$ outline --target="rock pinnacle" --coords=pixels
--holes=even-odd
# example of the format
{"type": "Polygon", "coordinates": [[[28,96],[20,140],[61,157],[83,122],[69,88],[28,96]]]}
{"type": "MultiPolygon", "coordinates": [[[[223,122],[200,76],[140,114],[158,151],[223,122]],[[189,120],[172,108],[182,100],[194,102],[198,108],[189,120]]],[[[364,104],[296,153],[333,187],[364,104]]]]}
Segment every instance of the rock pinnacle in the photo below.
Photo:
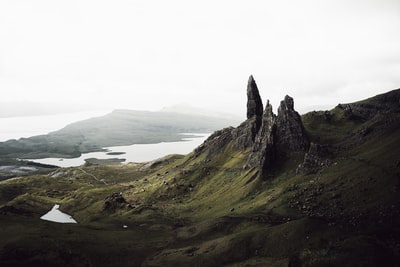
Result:
{"type": "Polygon", "coordinates": [[[261,117],[263,113],[263,106],[261,98],[259,94],[259,91],[255,81],[252,75],[249,78],[247,88],[247,94],[248,98],[247,107],[247,117],[248,119],[254,116],[261,117]]]}

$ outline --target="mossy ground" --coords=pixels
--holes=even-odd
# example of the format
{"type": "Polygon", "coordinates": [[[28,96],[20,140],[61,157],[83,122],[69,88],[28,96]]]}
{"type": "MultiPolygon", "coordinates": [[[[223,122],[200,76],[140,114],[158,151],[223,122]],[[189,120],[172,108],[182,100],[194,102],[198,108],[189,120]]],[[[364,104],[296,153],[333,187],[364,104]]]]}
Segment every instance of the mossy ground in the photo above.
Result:
{"type": "MultiPolygon", "coordinates": [[[[311,113],[303,116],[305,126],[313,142],[333,144],[340,148],[330,156],[331,164],[322,168],[316,174],[302,175],[296,173],[296,167],[303,161],[303,153],[294,154],[281,163],[270,179],[263,181],[258,178],[256,169],[242,170],[249,153],[232,150],[229,144],[220,153],[209,153],[207,149],[200,154],[193,153],[186,156],[173,155],[152,164],[139,163],[111,166],[87,165],[76,168],[59,169],[48,175],[39,175],[8,180],[0,183],[0,266],[377,266],[397,266],[400,259],[399,197],[400,191],[400,128],[386,130],[381,128],[382,120],[378,119],[366,122],[347,120],[339,110],[334,110],[332,120],[325,121],[322,113],[311,113]],[[40,220],[40,216],[47,212],[55,203],[61,204],[61,210],[72,215],[80,223],[75,225],[53,223],[40,220]],[[113,210],[103,210],[105,198],[115,192],[121,192],[127,203],[113,210]],[[375,129],[365,137],[359,130],[367,127],[375,129]]],[[[392,115],[392,120],[398,120],[398,114],[392,115]]]]}

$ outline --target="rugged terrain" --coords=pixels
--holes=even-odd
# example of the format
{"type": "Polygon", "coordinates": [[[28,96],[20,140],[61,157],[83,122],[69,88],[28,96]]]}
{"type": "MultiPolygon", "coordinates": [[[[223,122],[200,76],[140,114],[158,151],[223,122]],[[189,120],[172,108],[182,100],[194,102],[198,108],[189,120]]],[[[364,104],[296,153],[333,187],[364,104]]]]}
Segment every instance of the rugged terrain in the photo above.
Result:
{"type": "Polygon", "coordinates": [[[171,155],[153,162],[111,166],[85,165],[78,168],[57,169],[50,174],[16,178],[0,182],[0,266],[291,266],[399,266],[400,258],[400,197],[400,89],[352,104],[341,104],[329,111],[316,111],[301,116],[294,110],[294,100],[289,96],[284,97],[275,116],[268,101],[264,108],[255,80],[250,76],[247,90],[248,98],[247,120],[236,128],[231,127],[217,131],[189,155],[171,155]],[[61,204],[61,210],[71,214],[80,223],[72,225],[42,221],[38,218],[48,211],[56,203],[61,204]]]}

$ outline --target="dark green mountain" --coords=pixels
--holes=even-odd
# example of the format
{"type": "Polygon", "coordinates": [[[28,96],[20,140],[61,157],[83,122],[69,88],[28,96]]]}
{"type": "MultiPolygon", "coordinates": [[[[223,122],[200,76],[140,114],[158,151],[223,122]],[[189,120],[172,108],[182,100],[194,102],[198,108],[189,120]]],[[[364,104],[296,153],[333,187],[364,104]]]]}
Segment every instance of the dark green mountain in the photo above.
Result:
{"type": "Polygon", "coordinates": [[[217,131],[188,156],[172,155],[153,162],[118,166],[87,165],[77,168],[58,169],[48,175],[38,175],[0,182],[0,266],[291,266],[399,266],[400,252],[400,89],[359,102],[339,105],[330,111],[317,111],[300,116],[294,109],[294,100],[287,95],[278,107],[278,114],[274,114],[269,103],[263,108],[256,83],[251,76],[248,87],[247,120],[236,128],[231,127],[217,131]],[[48,211],[56,203],[61,204],[61,210],[72,215],[79,223],[70,225],[42,221],[38,218],[48,211]]]}

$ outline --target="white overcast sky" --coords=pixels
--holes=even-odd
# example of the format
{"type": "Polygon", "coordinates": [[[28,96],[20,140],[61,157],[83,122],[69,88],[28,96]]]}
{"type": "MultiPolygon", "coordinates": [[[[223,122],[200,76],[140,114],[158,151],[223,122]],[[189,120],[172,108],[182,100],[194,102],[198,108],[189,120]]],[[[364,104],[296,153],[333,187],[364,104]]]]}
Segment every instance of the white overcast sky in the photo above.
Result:
{"type": "Polygon", "coordinates": [[[79,106],[157,110],[163,107],[184,103],[200,107],[245,115],[247,80],[250,74],[254,75],[264,102],[269,98],[275,108],[287,93],[294,97],[296,108],[302,112],[322,107],[331,108],[340,102],[351,102],[400,87],[400,0],[327,0],[304,1],[204,0],[200,1],[182,0],[108,0],[0,0],[0,102],[48,102],[79,106]]]}

